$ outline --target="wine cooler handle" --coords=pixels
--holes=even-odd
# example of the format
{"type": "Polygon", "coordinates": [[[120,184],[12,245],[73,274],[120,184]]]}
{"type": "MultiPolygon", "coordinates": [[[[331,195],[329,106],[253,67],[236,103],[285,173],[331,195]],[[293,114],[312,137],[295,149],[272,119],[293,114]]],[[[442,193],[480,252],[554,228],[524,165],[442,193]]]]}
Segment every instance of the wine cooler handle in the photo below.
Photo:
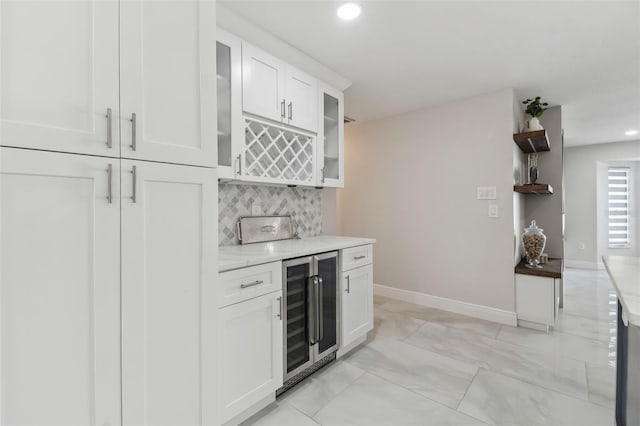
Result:
{"type": "Polygon", "coordinates": [[[323,281],[322,277],[318,277],[317,280],[318,286],[317,284],[318,292],[317,302],[318,318],[318,332],[319,340],[323,340],[324,336],[324,311],[323,307],[324,297],[323,281]]]}
{"type": "Polygon", "coordinates": [[[312,345],[316,343],[316,324],[315,326],[316,318],[316,314],[315,291],[315,277],[309,277],[307,282],[308,308],[309,310],[307,319],[307,323],[309,339],[309,343],[312,345]]]}

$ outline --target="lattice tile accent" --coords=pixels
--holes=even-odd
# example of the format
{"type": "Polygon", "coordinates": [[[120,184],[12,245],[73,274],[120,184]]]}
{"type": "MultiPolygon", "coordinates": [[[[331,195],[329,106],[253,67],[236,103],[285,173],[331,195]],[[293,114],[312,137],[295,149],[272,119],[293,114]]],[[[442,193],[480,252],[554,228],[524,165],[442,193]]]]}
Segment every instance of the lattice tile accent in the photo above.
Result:
{"type": "Polygon", "coordinates": [[[313,137],[282,128],[245,118],[245,173],[252,177],[256,177],[276,179],[286,179],[295,183],[308,184],[314,182],[313,165],[313,137]]]}
{"type": "Polygon", "coordinates": [[[322,234],[322,190],[309,188],[292,188],[276,186],[256,185],[247,185],[227,183],[220,183],[218,192],[219,204],[219,245],[235,245],[239,244],[236,233],[236,222],[240,216],[251,216],[251,208],[255,201],[260,204],[264,214],[273,215],[291,215],[298,225],[298,232],[303,237],[316,236],[322,234]]]}

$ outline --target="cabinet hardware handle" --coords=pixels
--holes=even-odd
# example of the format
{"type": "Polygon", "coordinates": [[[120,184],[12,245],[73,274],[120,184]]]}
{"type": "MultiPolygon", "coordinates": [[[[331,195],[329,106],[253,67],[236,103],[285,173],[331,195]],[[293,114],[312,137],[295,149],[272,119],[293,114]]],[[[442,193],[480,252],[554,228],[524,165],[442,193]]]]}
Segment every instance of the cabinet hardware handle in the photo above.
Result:
{"type": "Polygon", "coordinates": [[[348,274],[346,277],[347,283],[347,287],[345,291],[350,294],[350,277],[348,274]]]}
{"type": "Polygon", "coordinates": [[[241,158],[241,154],[238,154],[237,157],[237,162],[236,173],[237,175],[241,175],[242,163],[241,158]]]}
{"type": "Polygon", "coordinates": [[[317,317],[316,306],[315,294],[316,286],[315,288],[316,277],[309,277],[307,280],[307,302],[309,307],[308,312],[307,322],[307,326],[309,338],[309,343],[312,345],[317,343],[316,325],[317,317]]]}
{"type": "Polygon", "coordinates": [[[285,119],[286,118],[285,105],[286,101],[283,99],[281,103],[281,119],[285,119]]]}
{"type": "Polygon", "coordinates": [[[112,182],[113,168],[112,164],[108,164],[107,170],[108,178],[108,184],[107,182],[108,190],[107,199],[109,204],[112,204],[112,182]]]}
{"type": "Polygon", "coordinates": [[[133,164],[132,169],[132,196],[131,198],[133,203],[137,203],[137,166],[133,164]]]}
{"type": "Polygon", "coordinates": [[[262,280],[257,280],[251,283],[241,284],[240,288],[246,288],[258,285],[264,283],[264,281],[262,280]]]}
{"type": "Polygon", "coordinates": [[[289,117],[288,118],[290,122],[292,119],[292,102],[290,102],[288,106],[288,113],[289,117]]]}
{"type": "Polygon", "coordinates": [[[134,151],[138,150],[137,149],[137,115],[136,113],[132,113],[130,121],[131,121],[132,127],[132,138],[131,149],[134,151]]]}
{"type": "Polygon", "coordinates": [[[113,148],[112,131],[112,109],[108,107],[106,116],[107,120],[107,139],[106,143],[108,148],[113,148]]]}
{"type": "Polygon", "coordinates": [[[367,257],[366,255],[362,255],[358,256],[356,256],[352,259],[356,260],[359,260],[363,259],[367,257]]]}
{"type": "Polygon", "coordinates": [[[281,321],[282,319],[282,297],[278,297],[277,299],[279,303],[279,312],[277,316],[281,321]]]}
{"type": "Polygon", "coordinates": [[[321,182],[324,183],[325,181],[324,167],[320,169],[321,177],[321,182]]]}
{"type": "Polygon", "coordinates": [[[319,340],[323,340],[324,336],[324,317],[323,304],[324,300],[323,293],[323,280],[322,276],[317,278],[318,286],[318,296],[317,307],[319,320],[318,329],[319,340]]]}

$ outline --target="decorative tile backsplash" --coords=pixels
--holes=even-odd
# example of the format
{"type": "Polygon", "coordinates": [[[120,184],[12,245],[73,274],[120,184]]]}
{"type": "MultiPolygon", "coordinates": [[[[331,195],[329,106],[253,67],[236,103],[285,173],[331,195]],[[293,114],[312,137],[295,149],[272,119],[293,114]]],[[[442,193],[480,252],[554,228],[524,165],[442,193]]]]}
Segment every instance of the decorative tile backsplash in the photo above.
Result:
{"type": "Polygon", "coordinates": [[[240,244],[237,238],[236,223],[241,216],[251,216],[252,204],[257,203],[261,205],[262,213],[266,215],[291,215],[298,227],[298,232],[301,237],[316,236],[322,234],[322,196],[321,189],[303,188],[293,188],[287,187],[220,183],[218,195],[219,201],[219,246],[240,244]]]}

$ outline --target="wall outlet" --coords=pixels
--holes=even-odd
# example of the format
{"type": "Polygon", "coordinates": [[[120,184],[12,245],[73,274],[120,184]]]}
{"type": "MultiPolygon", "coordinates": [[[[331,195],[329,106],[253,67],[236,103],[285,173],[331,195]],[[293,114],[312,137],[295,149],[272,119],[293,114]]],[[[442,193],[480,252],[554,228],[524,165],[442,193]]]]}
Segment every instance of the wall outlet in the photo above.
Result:
{"type": "Polygon", "coordinates": [[[496,187],[494,186],[488,186],[486,187],[477,187],[477,199],[482,200],[494,200],[497,198],[496,191],[496,187]]]}
{"type": "Polygon", "coordinates": [[[260,203],[253,203],[251,208],[251,212],[252,216],[259,216],[263,214],[262,212],[262,208],[260,203]]]}
{"type": "Polygon", "coordinates": [[[583,242],[578,242],[578,249],[580,250],[584,250],[585,248],[585,243],[583,242]]]}
{"type": "Polygon", "coordinates": [[[492,218],[496,218],[499,216],[498,211],[498,205],[494,204],[490,204],[489,206],[488,213],[488,217],[492,218]]]}

